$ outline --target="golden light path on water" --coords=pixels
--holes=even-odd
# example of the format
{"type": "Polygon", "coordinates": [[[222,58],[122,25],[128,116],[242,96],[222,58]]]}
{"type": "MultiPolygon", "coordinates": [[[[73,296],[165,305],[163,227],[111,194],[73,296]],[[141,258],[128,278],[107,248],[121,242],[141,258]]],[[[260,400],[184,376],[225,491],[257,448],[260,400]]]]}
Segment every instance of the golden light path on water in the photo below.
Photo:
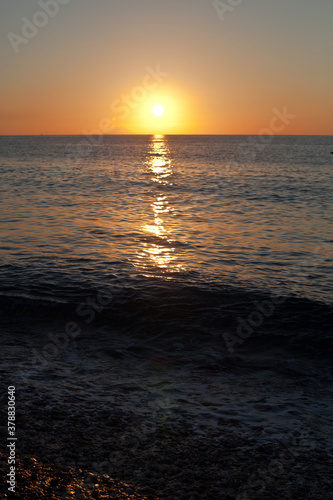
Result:
{"type": "Polygon", "coordinates": [[[167,141],[163,135],[155,135],[152,138],[149,148],[147,161],[145,163],[147,169],[150,174],[150,179],[153,184],[154,194],[154,200],[151,204],[151,221],[147,222],[140,227],[144,235],[140,240],[141,245],[138,250],[138,259],[135,264],[142,269],[152,271],[151,267],[153,267],[153,274],[158,275],[178,272],[184,269],[181,264],[177,263],[177,257],[175,243],[172,237],[173,227],[169,222],[174,210],[168,198],[167,192],[163,187],[172,185],[171,178],[173,170],[171,157],[167,141]]]}

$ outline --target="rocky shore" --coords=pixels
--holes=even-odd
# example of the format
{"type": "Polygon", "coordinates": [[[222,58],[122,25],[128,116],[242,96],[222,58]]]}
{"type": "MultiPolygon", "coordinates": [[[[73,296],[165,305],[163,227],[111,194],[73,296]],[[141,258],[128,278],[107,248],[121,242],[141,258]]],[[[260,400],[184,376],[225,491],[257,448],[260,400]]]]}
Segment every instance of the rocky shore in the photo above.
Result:
{"type": "MultiPolygon", "coordinates": [[[[197,500],[282,500],[328,500],[333,498],[331,475],[333,461],[330,455],[321,450],[308,450],[303,446],[297,444],[297,432],[293,442],[259,445],[255,439],[246,438],[223,425],[200,432],[194,431],[190,421],[181,415],[174,417],[162,411],[150,419],[132,410],[125,411],[113,403],[111,410],[99,409],[98,404],[86,403],[77,410],[71,401],[64,402],[60,408],[49,399],[32,392],[29,401],[21,402],[18,420],[17,465],[17,499],[32,500],[47,499],[94,499],[197,500]]],[[[6,452],[1,455],[1,470],[4,478],[8,471],[6,452]]],[[[7,487],[4,483],[0,486],[2,498],[6,498],[7,487]]],[[[1,433],[5,434],[5,428],[1,427],[1,433]]],[[[4,434],[1,442],[7,440],[4,434]]]]}

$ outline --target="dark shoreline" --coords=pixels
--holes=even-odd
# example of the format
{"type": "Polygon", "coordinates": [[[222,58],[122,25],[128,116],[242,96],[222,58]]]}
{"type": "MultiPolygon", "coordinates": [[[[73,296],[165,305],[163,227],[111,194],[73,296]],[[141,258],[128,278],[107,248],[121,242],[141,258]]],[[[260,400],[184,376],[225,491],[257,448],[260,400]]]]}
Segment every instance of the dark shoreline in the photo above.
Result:
{"type": "MultiPolygon", "coordinates": [[[[194,417],[182,410],[171,413],[165,405],[150,414],[142,413],[150,408],[142,408],[137,386],[123,382],[123,393],[115,388],[107,404],[101,405],[97,397],[89,400],[82,391],[74,388],[75,381],[69,380],[61,385],[68,386],[68,396],[56,397],[51,385],[17,387],[17,499],[32,500],[95,499],[188,500],[328,500],[333,498],[330,476],[333,465],[333,455],[320,446],[309,448],[303,438],[301,428],[293,428],[280,441],[273,437],[264,443],[257,439],[264,432],[260,426],[249,428],[245,436],[242,426],[232,414],[227,419],[221,418],[215,428],[195,424],[194,417]],[[131,404],[130,399],[137,396],[137,407],[131,404]]],[[[263,401],[255,404],[257,414],[268,413],[270,407],[263,401]]],[[[8,472],[5,453],[1,457],[1,469],[5,476],[8,472]]],[[[202,410],[210,410],[210,403],[203,394],[202,410]]],[[[6,428],[1,424],[2,443],[6,443],[6,428]]],[[[160,367],[161,383],[168,368],[160,367]]],[[[54,373],[53,385],[58,383],[54,373]]],[[[2,484],[0,493],[6,490],[2,484]]],[[[119,378],[125,374],[119,372],[119,378]]]]}
{"type": "MultiPolygon", "coordinates": [[[[195,500],[203,499],[212,500],[281,499],[328,500],[333,497],[329,478],[333,463],[333,459],[321,451],[310,452],[298,445],[265,445],[257,447],[254,443],[235,434],[223,438],[218,431],[206,436],[193,435],[184,421],[172,429],[161,426],[152,434],[139,436],[136,431],[137,415],[114,415],[108,423],[103,416],[97,413],[94,424],[81,415],[72,416],[71,422],[76,421],[75,430],[69,425],[64,425],[64,416],[61,411],[56,415],[43,416],[43,421],[39,420],[38,415],[27,417],[24,433],[20,438],[17,481],[17,499],[31,500],[48,499],[92,499],[122,498],[157,500],[195,500]],[[104,431],[100,430],[104,422],[104,431]]],[[[6,473],[5,457],[1,457],[2,469],[6,473]]]]}
{"type": "MultiPolygon", "coordinates": [[[[143,311],[139,300],[115,319],[107,308],[99,313],[91,325],[74,315],[72,305],[42,307],[39,302],[34,307],[17,299],[11,301],[11,309],[2,308],[2,368],[0,379],[4,387],[16,385],[17,435],[17,499],[22,500],[104,499],[163,500],[333,500],[331,474],[333,466],[332,423],[330,412],[331,379],[330,342],[331,309],[325,305],[291,298],[281,306],[285,313],[268,319],[261,334],[248,338],[231,354],[219,336],[207,335],[205,329],[209,316],[200,307],[202,296],[198,295],[197,304],[189,301],[186,312],[176,302],[147,302],[139,331],[131,329],[143,311]],[[52,338],[62,339],[67,321],[81,321],[82,333],[46,362],[40,360],[41,353],[47,353],[52,338]],[[180,319],[177,313],[185,318],[183,327],[178,326],[180,319]]],[[[230,297],[227,311],[233,319],[239,312],[246,318],[251,310],[251,303],[235,301],[230,297]]],[[[220,315],[215,319],[214,304],[211,299],[212,317],[208,326],[218,331],[220,315]]],[[[1,457],[1,470],[5,476],[9,471],[5,445],[1,457]]],[[[7,429],[4,419],[0,425],[2,444],[7,442],[7,429]]],[[[0,495],[6,492],[4,483],[0,488],[0,495]]],[[[3,408],[7,399],[2,394],[3,408]]]]}

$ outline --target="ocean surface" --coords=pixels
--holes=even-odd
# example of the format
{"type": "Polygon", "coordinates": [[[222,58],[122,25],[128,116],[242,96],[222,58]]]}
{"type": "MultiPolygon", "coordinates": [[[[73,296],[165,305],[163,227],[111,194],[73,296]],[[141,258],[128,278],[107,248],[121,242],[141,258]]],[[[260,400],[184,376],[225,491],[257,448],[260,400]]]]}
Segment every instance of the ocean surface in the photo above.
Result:
{"type": "Polygon", "coordinates": [[[177,406],[216,424],[225,410],[250,427],[262,422],[262,436],[281,431],[281,421],[290,429],[302,421],[309,435],[327,445],[328,427],[332,430],[330,391],[332,387],[333,222],[332,213],[333,164],[333,136],[278,136],[262,142],[255,136],[42,136],[38,137],[0,137],[1,219],[0,295],[2,331],[2,371],[15,373],[19,385],[39,383],[39,390],[72,391],[71,384],[82,391],[82,399],[96,396],[107,404],[107,394],[125,380],[137,387],[137,394],[154,393],[156,405],[167,404],[170,411],[177,406]],[[208,394],[207,383],[215,383],[208,410],[200,402],[203,392],[208,394]],[[146,387],[135,382],[140,372],[146,387]],[[233,391],[224,389],[226,383],[233,384],[233,391]]]}

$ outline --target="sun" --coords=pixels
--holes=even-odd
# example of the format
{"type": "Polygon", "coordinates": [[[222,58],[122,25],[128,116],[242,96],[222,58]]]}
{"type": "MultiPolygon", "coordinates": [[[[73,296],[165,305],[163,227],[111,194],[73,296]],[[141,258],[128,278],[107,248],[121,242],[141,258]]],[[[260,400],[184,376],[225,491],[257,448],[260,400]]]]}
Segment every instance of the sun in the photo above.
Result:
{"type": "Polygon", "coordinates": [[[163,115],[165,110],[164,111],[164,107],[161,105],[158,104],[153,107],[152,111],[155,116],[159,117],[163,115]]]}

